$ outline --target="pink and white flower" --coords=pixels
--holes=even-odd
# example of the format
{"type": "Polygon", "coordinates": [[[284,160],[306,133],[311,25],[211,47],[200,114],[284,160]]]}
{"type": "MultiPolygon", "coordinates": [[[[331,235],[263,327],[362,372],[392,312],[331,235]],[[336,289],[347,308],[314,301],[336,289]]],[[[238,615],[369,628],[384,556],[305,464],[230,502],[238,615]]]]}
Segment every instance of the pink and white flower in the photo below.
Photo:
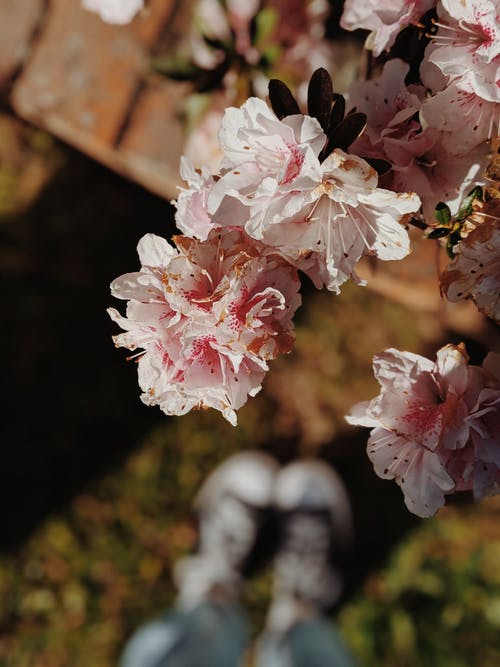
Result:
{"type": "MultiPolygon", "coordinates": [[[[302,208],[295,214],[272,223],[264,220],[262,240],[265,244],[271,246],[309,276],[317,287],[324,287],[339,294],[341,285],[350,278],[361,283],[355,272],[355,265],[362,256],[373,255],[383,260],[398,260],[409,254],[410,246],[408,234],[400,221],[420,208],[419,197],[412,193],[397,194],[377,187],[377,174],[365,160],[336,148],[322,164],[322,180],[303,203],[302,208]]],[[[279,211],[270,207],[276,221],[279,211]]]]}
{"type": "Polygon", "coordinates": [[[285,117],[281,122],[264,101],[258,98],[252,97],[239,108],[226,108],[219,133],[219,141],[224,155],[221,165],[223,169],[229,170],[242,167],[246,170],[245,177],[245,187],[256,187],[267,177],[275,178],[285,193],[289,191],[291,182],[299,187],[304,179],[307,185],[319,178],[320,172],[318,156],[326,141],[326,137],[318,121],[311,117],[299,114],[285,117]]]}
{"type": "Polygon", "coordinates": [[[472,485],[475,498],[480,499],[486,496],[493,495],[500,493],[500,444],[499,440],[500,424],[500,354],[489,352],[481,367],[486,374],[485,387],[480,394],[474,410],[470,418],[474,459],[472,485]]]}
{"type": "Polygon", "coordinates": [[[470,423],[471,431],[471,437],[463,449],[453,452],[448,452],[447,468],[455,481],[457,490],[472,490],[476,500],[500,493],[500,354],[490,352],[485,359],[481,368],[475,367],[470,367],[470,372],[475,374],[474,382],[479,390],[477,401],[466,421],[470,423]]]}
{"type": "Polygon", "coordinates": [[[469,155],[472,150],[498,134],[500,130],[500,100],[488,100],[476,94],[473,89],[471,78],[467,73],[459,80],[453,80],[443,89],[427,99],[422,109],[422,114],[425,124],[440,131],[444,148],[451,154],[460,157],[469,155]]]}
{"type": "Polygon", "coordinates": [[[500,0],[441,0],[438,4],[438,30],[426,50],[420,71],[422,81],[436,94],[428,100],[423,110],[426,122],[432,127],[445,131],[444,144],[449,151],[458,155],[466,155],[471,148],[500,133],[500,0]]]}
{"type": "Polygon", "coordinates": [[[392,169],[379,180],[385,188],[398,192],[415,191],[421,199],[424,215],[429,222],[434,219],[434,210],[438,201],[446,202],[454,215],[464,195],[475,184],[480,184],[488,158],[488,146],[484,144],[469,152],[467,158],[459,159],[447,152],[442,144],[442,132],[433,127],[423,126],[417,117],[426,100],[426,89],[417,85],[406,86],[404,82],[410,67],[400,59],[392,59],[386,63],[380,76],[365,82],[354,82],[349,91],[349,103],[367,115],[367,127],[350,149],[363,157],[385,159],[391,163],[392,169]]]}
{"type": "Polygon", "coordinates": [[[430,9],[435,6],[437,0],[390,0],[382,2],[375,0],[346,0],[341,20],[341,26],[347,30],[365,29],[371,31],[366,41],[365,47],[373,52],[375,56],[379,56],[384,50],[388,50],[392,47],[399,32],[409,25],[416,22],[430,9]]]}
{"type": "Polygon", "coordinates": [[[144,6],[144,0],[82,0],[82,7],[87,10],[93,12],[98,13],[102,20],[110,24],[123,25],[131,22],[138,12],[142,10],[144,6]]]}
{"type": "Polygon", "coordinates": [[[500,220],[486,220],[478,225],[468,236],[459,243],[455,259],[450,263],[441,276],[441,290],[450,301],[454,302],[469,298],[473,299],[480,311],[495,321],[500,325],[500,220]]]}
{"type": "Polygon", "coordinates": [[[175,217],[176,225],[181,232],[188,236],[202,240],[206,240],[211,230],[215,228],[207,209],[207,202],[208,196],[215,183],[215,179],[207,167],[203,167],[199,170],[195,169],[187,157],[182,155],[180,165],[180,176],[188,183],[188,188],[181,188],[177,201],[172,202],[177,209],[175,217]]]}
{"type": "Polygon", "coordinates": [[[479,95],[487,93],[498,78],[500,47],[500,3],[496,0],[439,0],[437,7],[438,19],[435,23],[438,29],[426,51],[426,62],[430,62],[437,66],[444,76],[452,78],[461,77],[466,74],[470,74],[474,91],[479,95]]]}
{"type": "Polygon", "coordinates": [[[237,409],[260,390],[263,377],[268,368],[267,361],[282,353],[290,351],[294,341],[292,317],[300,302],[298,277],[295,270],[276,257],[261,257],[253,245],[248,245],[245,235],[237,231],[212,232],[205,242],[181,236],[174,238],[176,248],[169,245],[165,239],[149,234],[140,241],[138,251],[142,266],[139,272],[124,275],[114,281],[111,286],[113,296],[128,300],[126,317],[111,307],[108,311],[111,317],[125,332],[113,337],[117,346],[137,351],[139,384],[143,392],[141,398],[147,405],[158,405],[168,415],[184,414],[192,409],[211,407],[220,411],[235,426],[237,409]]]}
{"type": "MultiPolygon", "coordinates": [[[[198,121],[189,135],[184,146],[184,155],[192,164],[197,169],[204,171],[208,169],[213,173],[218,172],[222,155],[217,136],[219,128],[221,124],[224,112],[224,107],[227,106],[227,101],[224,96],[216,96],[215,101],[213,99],[209,109],[205,111],[198,121]]],[[[181,172],[182,179],[190,181],[189,177],[185,176],[181,172]]]]}
{"type": "Polygon", "coordinates": [[[221,129],[220,140],[224,155],[222,165],[225,169],[209,194],[207,207],[214,224],[222,226],[243,225],[248,235],[262,243],[308,274],[317,286],[338,292],[341,284],[350,277],[357,279],[353,268],[362,255],[372,254],[384,259],[400,259],[409,253],[409,239],[406,231],[399,223],[405,216],[419,210],[420,199],[413,193],[394,193],[377,187],[377,174],[364,160],[337,149],[321,164],[318,157],[327,139],[316,119],[300,114],[289,116],[280,122],[263,101],[252,98],[239,109],[227,109],[221,129]]]}
{"type": "Polygon", "coordinates": [[[494,487],[496,476],[500,471],[500,444],[496,427],[499,421],[500,399],[500,384],[498,375],[493,375],[490,368],[494,366],[498,369],[500,355],[490,355],[483,368],[468,365],[468,359],[463,346],[447,345],[439,350],[434,363],[422,356],[390,349],[374,358],[374,373],[381,386],[380,394],[373,400],[358,404],[346,418],[349,423],[373,428],[366,449],[379,477],[387,479],[395,479],[403,491],[407,507],[416,514],[423,517],[431,516],[445,503],[445,495],[457,490],[474,489],[477,496],[481,496],[494,487]],[[480,479],[480,468],[491,464],[495,468],[489,471],[490,484],[480,479]]]}

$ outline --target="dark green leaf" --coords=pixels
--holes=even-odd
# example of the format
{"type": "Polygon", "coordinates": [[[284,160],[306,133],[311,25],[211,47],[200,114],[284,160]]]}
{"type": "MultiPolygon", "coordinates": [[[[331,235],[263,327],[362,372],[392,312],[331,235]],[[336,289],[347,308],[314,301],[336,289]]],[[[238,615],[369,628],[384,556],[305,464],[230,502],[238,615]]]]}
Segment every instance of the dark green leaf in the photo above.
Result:
{"type": "Polygon", "coordinates": [[[196,78],[195,87],[196,91],[201,93],[208,92],[220,87],[223,79],[231,64],[230,59],[226,58],[223,62],[218,65],[214,70],[202,70],[200,75],[196,78]]]}
{"type": "Polygon", "coordinates": [[[411,217],[407,222],[408,225],[411,225],[423,231],[427,231],[428,225],[419,217],[411,217]]]}
{"type": "Polygon", "coordinates": [[[366,125],[366,114],[356,112],[346,117],[335,127],[331,121],[338,103],[342,109],[342,113],[345,107],[345,103],[343,97],[341,102],[336,102],[332,113],[328,135],[328,141],[319,156],[320,162],[324,161],[331,153],[335,148],[347,149],[363,131],[366,125]]]}
{"type": "Polygon", "coordinates": [[[285,117],[291,115],[300,114],[300,109],[290,89],[280,79],[272,79],[269,83],[269,97],[272,109],[276,115],[280,120],[285,117]]]}
{"type": "Polygon", "coordinates": [[[472,206],[475,199],[480,199],[482,202],[482,189],[479,185],[469,192],[469,193],[462,202],[456,218],[459,221],[464,220],[472,211],[472,206]]]}
{"type": "Polygon", "coordinates": [[[151,66],[153,70],[174,80],[183,81],[190,80],[194,80],[205,70],[203,70],[189,60],[176,57],[161,56],[152,59],[151,66]]]}
{"type": "Polygon", "coordinates": [[[451,212],[449,207],[443,202],[439,202],[436,206],[435,211],[434,209],[435,219],[442,225],[446,225],[450,222],[451,218],[451,212]]]}
{"type": "Polygon", "coordinates": [[[428,239],[437,239],[442,238],[446,236],[450,233],[450,229],[447,227],[440,227],[433,229],[427,236],[428,239]]]}
{"type": "Polygon", "coordinates": [[[319,68],[312,75],[308,88],[308,114],[318,120],[325,134],[328,130],[330,114],[333,102],[333,88],[331,78],[325,68],[319,68]]]}
{"type": "Polygon", "coordinates": [[[230,46],[226,43],[216,38],[212,38],[205,35],[203,35],[203,39],[205,43],[213,49],[226,51],[230,50],[230,46]]]}

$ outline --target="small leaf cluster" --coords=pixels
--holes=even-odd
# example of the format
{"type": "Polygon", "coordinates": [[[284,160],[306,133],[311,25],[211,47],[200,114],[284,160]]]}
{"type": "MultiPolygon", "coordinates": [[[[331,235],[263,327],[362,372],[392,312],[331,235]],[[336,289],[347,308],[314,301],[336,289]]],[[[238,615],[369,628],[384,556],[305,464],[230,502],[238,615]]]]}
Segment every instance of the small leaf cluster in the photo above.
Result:
{"type": "MultiPolygon", "coordinates": [[[[249,63],[236,47],[236,36],[234,30],[229,26],[230,37],[226,40],[211,37],[201,32],[201,39],[210,50],[218,54],[218,64],[212,68],[205,68],[196,63],[191,57],[184,55],[160,55],[153,59],[152,66],[155,71],[177,81],[190,81],[193,85],[194,91],[200,93],[207,93],[223,88],[224,84],[223,80],[228,71],[233,70],[244,76],[251,87],[251,70],[269,72],[282,53],[282,48],[273,37],[279,21],[279,13],[273,7],[263,7],[252,20],[249,29],[252,47],[252,52],[257,52],[259,56],[256,62],[249,63]]],[[[254,94],[250,87],[247,95],[254,94]]],[[[221,3],[225,9],[225,3],[221,3]]]]}
{"type": "Polygon", "coordinates": [[[467,219],[474,212],[474,201],[483,202],[483,189],[479,186],[475,186],[463,200],[456,216],[452,217],[450,209],[448,205],[442,202],[438,203],[435,209],[435,217],[438,224],[426,237],[430,239],[439,239],[447,237],[446,247],[448,255],[452,260],[455,256],[455,248],[461,239],[462,230],[467,219]]]}

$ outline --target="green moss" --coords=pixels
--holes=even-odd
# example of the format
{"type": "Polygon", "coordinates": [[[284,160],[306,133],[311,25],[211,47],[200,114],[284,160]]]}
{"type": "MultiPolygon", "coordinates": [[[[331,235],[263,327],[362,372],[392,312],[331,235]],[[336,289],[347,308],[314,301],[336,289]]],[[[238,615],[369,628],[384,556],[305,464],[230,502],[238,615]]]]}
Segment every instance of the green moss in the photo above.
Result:
{"type": "Polygon", "coordinates": [[[500,664],[500,646],[498,642],[500,588],[498,573],[498,557],[500,546],[500,500],[494,499],[475,507],[443,510],[438,517],[423,524],[400,545],[384,570],[370,577],[358,597],[342,610],[339,619],[344,635],[364,666],[413,667],[493,667],[500,664]]]}

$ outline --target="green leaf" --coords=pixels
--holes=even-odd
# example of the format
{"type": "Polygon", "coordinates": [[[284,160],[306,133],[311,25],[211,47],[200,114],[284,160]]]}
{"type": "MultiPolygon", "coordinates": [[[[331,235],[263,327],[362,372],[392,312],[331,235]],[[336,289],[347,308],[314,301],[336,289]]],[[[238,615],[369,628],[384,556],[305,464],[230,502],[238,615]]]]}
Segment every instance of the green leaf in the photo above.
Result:
{"type": "Polygon", "coordinates": [[[467,216],[471,214],[474,200],[478,199],[482,201],[482,189],[479,185],[469,192],[469,193],[462,202],[460,208],[456,217],[456,220],[460,221],[464,220],[467,216]]]}
{"type": "Polygon", "coordinates": [[[446,225],[450,222],[451,218],[451,213],[450,209],[447,204],[443,202],[439,202],[436,206],[434,213],[437,221],[442,225],[446,225]]]}
{"type": "Polygon", "coordinates": [[[282,54],[283,50],[278,44],[270,44],[262,50],[262,58],[263,66],[271,67],[275,64],[282,54]]]}
{"type": "Polygon", "coordinates": [[[203,70],[188,59],[178,57],[160,56],[152,59],[151,66],[154,71],[173,79],[183,81],[196,79],[203,71],[203,70]]]}
{"type": "Polygon", "coordinates": [[[446,236],[450,233],[450,231],[449,227],[438,227],[434,229],[427,235],[428,240],[429,239],[437,239],[442,238],[446,236]]]}

